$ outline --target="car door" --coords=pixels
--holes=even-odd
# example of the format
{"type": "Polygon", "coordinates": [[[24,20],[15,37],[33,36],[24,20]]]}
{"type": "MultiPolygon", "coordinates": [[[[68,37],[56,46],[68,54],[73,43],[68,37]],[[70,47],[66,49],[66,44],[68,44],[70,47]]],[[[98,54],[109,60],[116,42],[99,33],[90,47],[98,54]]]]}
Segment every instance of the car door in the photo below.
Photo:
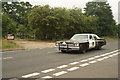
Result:
{"type": "Polygon", "coordinates": [[[88,39],[89,43],[89,48],[94,48],[95,46],[95,40],[93,36],[94,35],[89,35],[89,41],[88,39]]]}

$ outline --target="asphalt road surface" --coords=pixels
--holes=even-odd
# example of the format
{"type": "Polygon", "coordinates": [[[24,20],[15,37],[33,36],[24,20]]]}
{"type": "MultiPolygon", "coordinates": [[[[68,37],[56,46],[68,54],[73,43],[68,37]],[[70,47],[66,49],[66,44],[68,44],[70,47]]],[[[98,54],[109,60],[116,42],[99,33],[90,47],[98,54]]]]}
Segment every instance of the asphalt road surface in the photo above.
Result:
{"type": "Polygon", "coordinates": [[[90,50],[87,52],[83,54],[81,54],[77,51],[74,51],[70,53],[62,53],[57,50],[54,48],[35,49],[31,50],[27,50],[9,51],[1,53],[2,55],[2,74],[3,78],[43,78],[83,78],[118,78],[118,40],[110,40],[112,41],[107,41],[107,45],[106,45],[101,49],[103,50],[90,50]]]}

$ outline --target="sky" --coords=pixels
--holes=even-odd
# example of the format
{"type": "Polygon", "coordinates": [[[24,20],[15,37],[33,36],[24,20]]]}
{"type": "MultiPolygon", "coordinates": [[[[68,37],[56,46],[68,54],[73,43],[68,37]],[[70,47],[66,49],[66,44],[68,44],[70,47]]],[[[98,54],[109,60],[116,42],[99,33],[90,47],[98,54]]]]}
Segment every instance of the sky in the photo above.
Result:
{"type": "MultiPolygon", "coordinates": [[[[90,1],[94,1],[92,0],[19,0],[22,1],[27,1],[31,3],[33,5],[46,5],[47,4],[51,6],[52,7],[59,7],[72,8],[77,7],[82,9],[83,11],[83,8],[87,7],[85,5],[85,4],[90,1]]],[[[120,0],[107,0],[109,4],[111,7],[113,13],[114,19],[117,23],[118,21],[118,3],[120,0]]]]}

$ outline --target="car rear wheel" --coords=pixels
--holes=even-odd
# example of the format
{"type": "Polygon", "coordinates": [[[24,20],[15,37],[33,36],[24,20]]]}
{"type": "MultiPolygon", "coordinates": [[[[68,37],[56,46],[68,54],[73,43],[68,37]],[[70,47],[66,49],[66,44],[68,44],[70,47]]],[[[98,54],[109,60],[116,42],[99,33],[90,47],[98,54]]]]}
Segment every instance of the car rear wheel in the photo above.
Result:
{"type": "Polygon", "coordinates": [[[97,47],[96,48],[97,50],[101,50],[102,47],[100,43],[99,43],[97,47]]]}
{"type": "Polygon", "coordinates": [[[86,53],[87,49],[85,45],[81,45],[79,46],[80,48],[80,53],[86,53]]]}

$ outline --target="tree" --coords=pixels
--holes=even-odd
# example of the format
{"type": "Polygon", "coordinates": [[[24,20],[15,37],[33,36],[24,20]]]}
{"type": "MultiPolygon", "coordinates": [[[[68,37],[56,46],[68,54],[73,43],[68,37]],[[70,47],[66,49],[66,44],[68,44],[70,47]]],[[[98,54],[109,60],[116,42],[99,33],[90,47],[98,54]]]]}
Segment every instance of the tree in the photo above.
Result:
{"type": "Polygon", "coordinates": [[[117,27],[117,33],[120,39],[120,24],[118,24],[117,27]]]}
{"type": "Polygon", "coordinates": [[[115,27],[116,29],[116,24],[114,19],[113,18],[112,12],[111,8],[107,2],[106,1],[104,2],[88,2],[86,5],[85,11],[85,15],[90,16],[94,16],[98,18],[98,22],[97,20],[98,25],[97,29],[98,33],[98,35],[103,36],[107,36],[116,35],[114,33],[115,27]]]}
{"type": "Polygon", "coordinates": [[[15,34],[16,32],[16,22],[13,21],[7,14],[3,14],[2,17],[2,37],[4,37],[5,38],[9,32],[10,33],[15,34]]]}
{"type": "Polygon", "coordinates": [[[6,13],[11,17],[9,18],[11,18],[16,22],[18,22],[18,24],[26,24],[27,23],[27,19],[26,21],[27,17],[27,14],[30,9],[31,11],[32,5],[28,2],[11,2],[11,4],[8,4],[8,2],[2,2],[2,10],[3,14],[6,13]]]}
{"type": "MultiPolygon", "coordinates": [[[[15,27],[16,29],[13,28],[13,30],[16,30],[12,32],[16,32],[16,34],[23,34],[23,32],[26,33],[25,28],[27,31],[31,28],[28,27],[28,21],[27,17],[30,10],[31,10],[32,6],[29,2],[11,2],[10,4],[7,2],[2,2],[2,10],[3,18],[6,20],[1,23],[5,24],[1,27],[4,29],[3,32],[4,34],[4,31],[9,32],[9,30],[7,28],[9,27],[7,26],[3,26],[5,25],[9,25],[4,23],[8,23],[6,22],[8,21],[12,22],[13,25],[15,23],[16,24],[15,27]],[[6,28],[4,27],[8,27],[6,28]],[[22,30],[21,28],[22,26],[22,30]]],[[[11,24],[10,22],[9,24],[11,24]]]]}
{"type": "Polygon", "coordinates": [[[35,6],[30,13],[28,17],[29,26],[30,26],[37,31],[35,31],[36,33],[36,38],[39,39],[49,40],[53,40],[57,38],[59,39],[60,37],[60,39],[64,38],[64,34],[62,34],[66,32],[66,28],[68,24],[69,25],[68,19],[69,17],[69,12],[64,8],[50,8],[50,6],[48,5],[44,5],[46,6],[35,6]]]}

